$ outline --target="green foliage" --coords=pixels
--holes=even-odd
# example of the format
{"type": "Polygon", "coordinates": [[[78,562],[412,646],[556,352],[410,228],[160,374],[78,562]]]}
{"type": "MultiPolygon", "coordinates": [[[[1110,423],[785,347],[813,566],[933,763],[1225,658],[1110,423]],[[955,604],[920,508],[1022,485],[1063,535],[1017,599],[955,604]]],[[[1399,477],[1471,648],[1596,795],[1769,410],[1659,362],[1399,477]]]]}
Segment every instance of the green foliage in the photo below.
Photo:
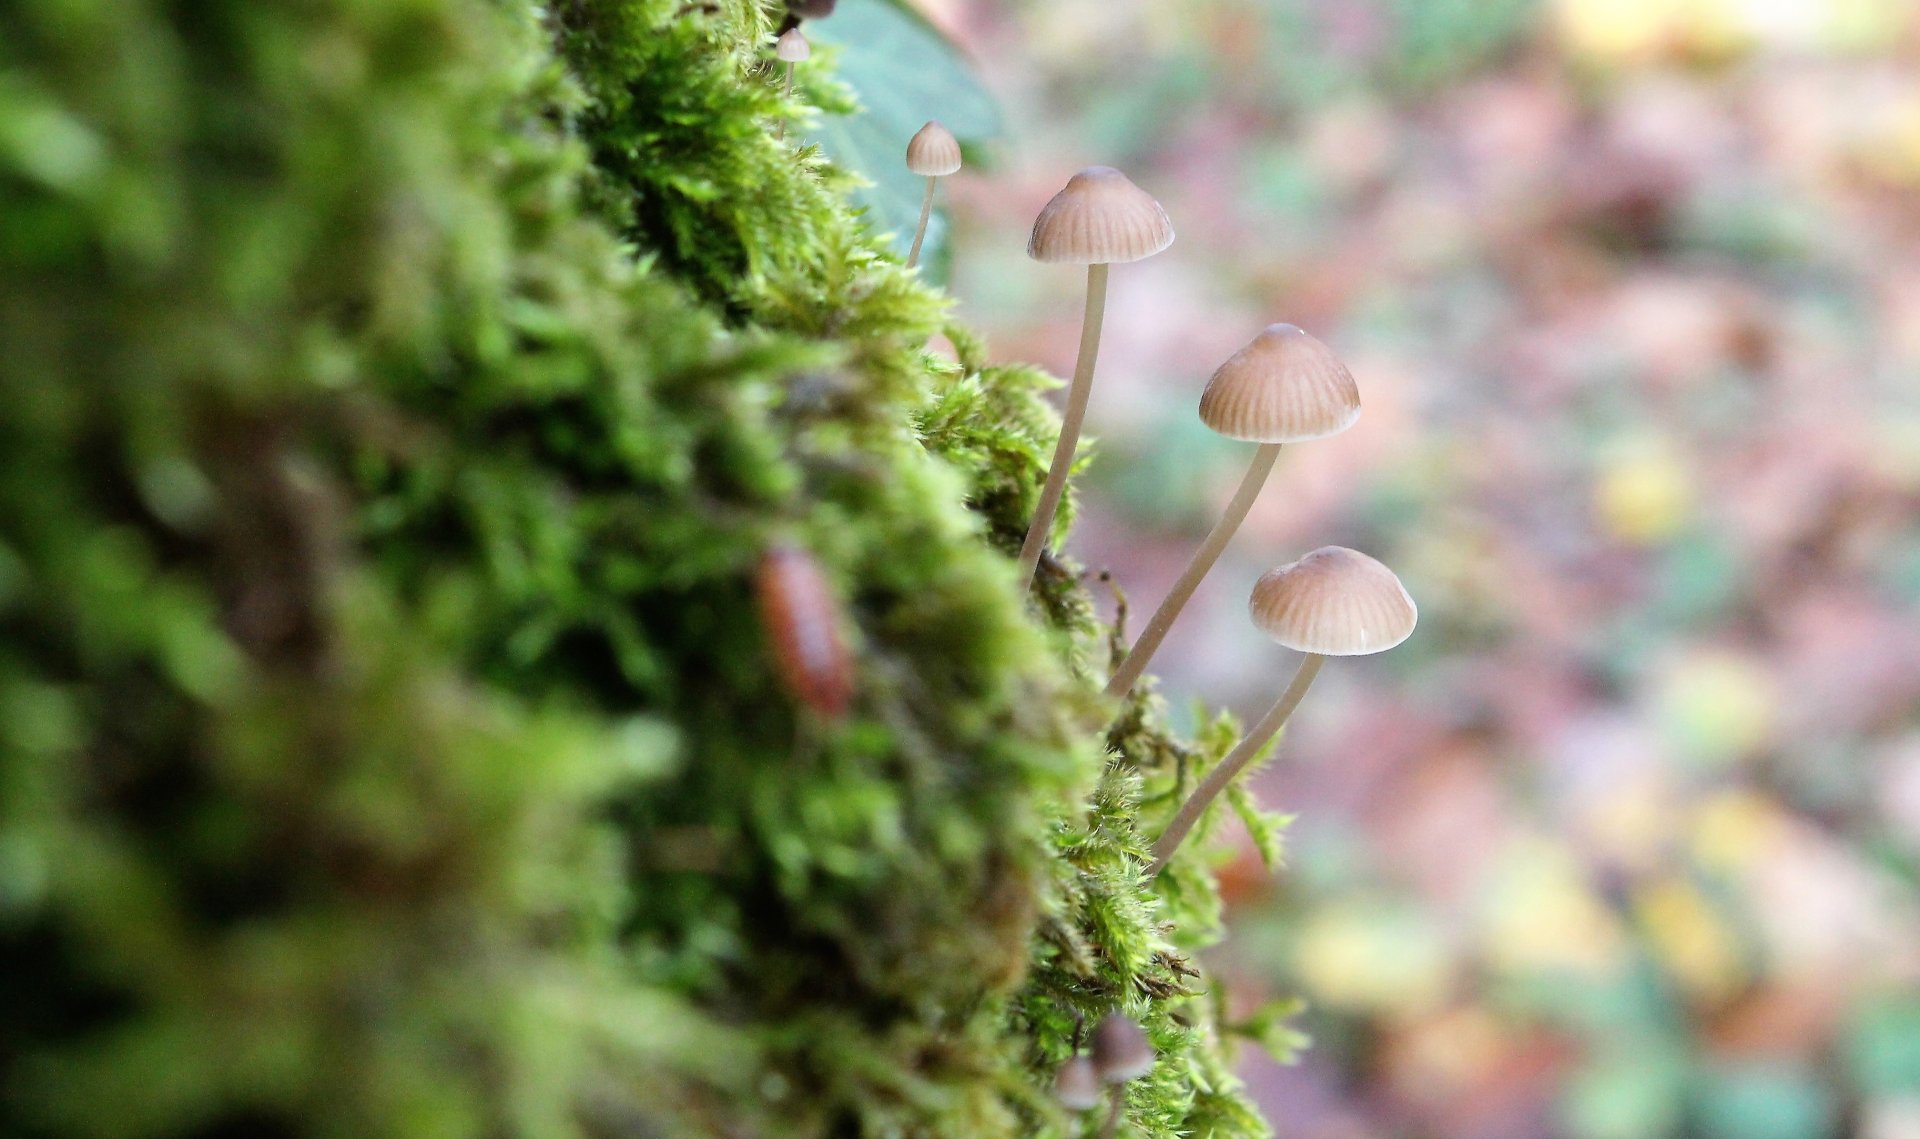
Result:
{"type": "MultiPolygon", "coordinates": [[[[1119,1006],[1145,1023],[1162,1060],[1129,1097],[1138,1135],[1264,1135],[1224,1062],[1218,1002],[1191,961],[1218,933],[1219,896],[1195,858],[1145,882],[1146,837],[1233,734],[1222,721],[1191,745],[1173,738],[1150,697],[1132,699],[1099,755],[1104,709],[1089,678],[1114,648],[1072,566],[1047,565],[1034,621],[1010,564],[1055,426],[1036,370],[994,365],[963,328],[957,364],[927,353],[945,303],[893,260],[846,202],[851,176],[773,136],[788,106],[767,63],[768,13],[746,2],[346,0],[289,7],[228,0],[23,0],[0,13],[0,546],[0,1130],[30,1136],[1072,1135],[1042,1090],[1089,1020],[1119,1006]],[[829,723],[786,697],[754,601],[755,565],[775,541],[805,546],[832,582],[859,665],[853,712],[829,723]]],[[[821,68],[807,90],[829,105],[848,97],[821,68]]]]}

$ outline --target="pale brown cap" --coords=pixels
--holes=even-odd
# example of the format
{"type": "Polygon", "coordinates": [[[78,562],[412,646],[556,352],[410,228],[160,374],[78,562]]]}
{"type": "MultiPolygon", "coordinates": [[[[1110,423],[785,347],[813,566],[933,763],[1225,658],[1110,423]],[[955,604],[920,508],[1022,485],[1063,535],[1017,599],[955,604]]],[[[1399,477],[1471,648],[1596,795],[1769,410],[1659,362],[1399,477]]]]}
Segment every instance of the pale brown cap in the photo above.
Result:
{"type": "Polygon", "coordinates": [[[1072,1111],[1085,1111],[1098,1105],[1101,1099],[1100,1082],[1091,1059],[1084,1055],[1075,1055],[1067,1060],[1057,1073],[1053,1088],[1054,1097],[1064,1107],[1072,1111]]]}
{"type": "Polygon", "coordinates": [[[1101,1081],[1110,1084],[1123,1083],[1147,1074],[1152,1068],[1156,1058],[1150,1042],[1141,1026],[1130,1018],[1112,1013],[1101,1020],[1092,1035],[1091,1052],[1093,1066],[1101,1081]]]}
{"type": "Polygon", "coordinates": [[[1383,563],[1349,548],[1329,546],[1313,551],[1297,561],[1265,573],[1255,585],[1250,602],[1253,623],[1284,646],[1303,652],[1334,656],[1364,655],[1388,650],[1412,635],[1417,619],[1417,607],[1397,577],[1383,563]]]}
{"type": "Polygon", "coordinates": [[[807,60],[811,55],[810,43],[797,27],[780,34],[776,42],[776,56],[779,60],[787,62],[797,62],[807,60]]]}
{"type": "Polygon", "coordinates": [[[906,164],[911,173],[922,176],[945,176],[958,171],[963,163],[960,146],[955,136],[937,121],[929,121],[910,139],[906,152],[906,164]]]}
{"type": "Polygon", "coordinates": [[[1171,223],[1162,206],[1115,168],[1095,165],[1079,172],[1047,204],[1037,217],[1028,246],[1028,256],[1041,262],[1091,264],[1127,262],[1142,259],[1164,250],[1175,239],[1171,223]]]}
{"type": "Polygon", "coordinates": [[[1336,434],[1353,425],[1360,413],[1359,393],[1352,375],[1324,344],[1290,323],[1273,323],[1213,372],[1200,399],[1200,418],[1214,431],[1230,438],[1267,443],[1294,443],[1336,434]]]}

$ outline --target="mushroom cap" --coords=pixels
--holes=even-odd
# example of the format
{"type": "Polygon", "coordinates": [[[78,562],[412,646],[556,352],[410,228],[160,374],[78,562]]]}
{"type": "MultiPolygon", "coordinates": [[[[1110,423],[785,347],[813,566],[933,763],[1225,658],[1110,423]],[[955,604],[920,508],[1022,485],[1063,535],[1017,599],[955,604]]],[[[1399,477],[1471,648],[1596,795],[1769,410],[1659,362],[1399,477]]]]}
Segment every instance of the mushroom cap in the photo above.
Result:
{"type": "Polygon", "coordinates": [[[1093,1067],[1100,1080],[1109,1084],[1123,1083],[1147,1074],[1153,1067],[1156,1055],[1142,1027],[1132,1019],[1118,1014],[1109,1014],[1097,1025],[1092,1036],[1091,1053],[1093,1067]]]}
{"type": "Polygon", "coordinates": [[[961,147],[954,135],[938,121],[928,121],[909,141],[906,152],[906,164],[911,173],[922,176],[945,176],[958,171],[962,165],[961,147]]]}
{"type": "Polygon", "coordinates": [[[810,43],[797,26],[781,34],[776,41],[776,56],[780,61],[795,62],[807,60],[811,53],[810,43]]]}
{"type": "Polygon", "coordinates": [[[1118,263],[1139,260],[1164,250],[1175,239],[1171,222],[1162,206],[1115,168],[1096,165],[1078,172],[1046,205],[1037,217],[1028,246],[1029,257],[1042,262],[1082,264],[1118,263]]]}
{"type": "Polygon", "coordinates": [[[1210,429],[1230,438],[1267,443],[1294,443],[1336,434],[1351,426],[1360,415],[1359,391],[1351,373],[1324,344],[1292,324],[1276,323],[1266,328],[1218,368],[1209,379],[1200,400],[1199,415],[1210,429]]]}
{"type": "Polygon", "coordinates": [[[1062,1106],[1072,1111],[1085,1111],[1098,1105],[1101,1099],[1100,1082],[1092,1062],[1084,1055],[1075,1055],[1067,1060],[1057,1073],[1053,1087],[1054,1097],[1062,1106]]]}
{"type": "Polygon", "coordinates": [[[1331,546],[1318,549],[1294,562],[1269,571],[1257,581],[1249,603],[1253,622],[1279,643],[1302,652],[1333,656],[1363,655],[1384,651],[1401,643],[1413,632],[1417,619],[1417,607],[1395,574],[1379,561],[1349,548],[1331,546]]]}

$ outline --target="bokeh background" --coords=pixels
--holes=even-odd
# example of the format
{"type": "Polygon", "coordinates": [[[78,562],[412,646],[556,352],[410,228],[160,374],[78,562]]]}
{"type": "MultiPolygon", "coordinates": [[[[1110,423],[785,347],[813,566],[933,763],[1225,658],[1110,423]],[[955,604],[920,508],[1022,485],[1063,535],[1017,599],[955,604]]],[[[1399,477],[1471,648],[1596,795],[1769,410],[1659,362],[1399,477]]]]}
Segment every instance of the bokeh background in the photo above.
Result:
{"type": "Polygon", "coordinates": [[[1099,439],[1070,553],[1150,610],[1231,491],[1249,448],[1210,436],[1193,411],[1207,373],[1267,322],[1290,320],[1336,347],[1360,380],[1366,412],[1351,432],[1288,450],[1252,517],[1157,658],[1163,693],[1177,709],[1198,696],[1255,715],[1283,684],[1292,662],[1247,625],[1244,598],[1258,572],[1324,543],[1352,544],[1395,566],[1423,607],[1419,633],[1393,654],[1330,666],[1257,787],[1265,803],[1298,812],[1287,870],[1275,878],[1244,848],[1230,874],[1233,937],[1215,962],[1245,1005],[1295,992],[1313,1046],[1293,1068],[1249,1054],[1245,1071],[1280,1134],[1301,1139],[1920,1138],[1920,270],[1920,5],[1903,0],[941,0],[920,6],[973,60],[1006,119],[990,165],[952,179],[951,284],[962,316],[989,331],[996,355],[1072,369],[1080,275],[1023,257],[1030,219],[1073,169],[1117,165],[1166,204],[1180,237],[1165,255],[1117,269],[1089,430],[1099,439]]]}

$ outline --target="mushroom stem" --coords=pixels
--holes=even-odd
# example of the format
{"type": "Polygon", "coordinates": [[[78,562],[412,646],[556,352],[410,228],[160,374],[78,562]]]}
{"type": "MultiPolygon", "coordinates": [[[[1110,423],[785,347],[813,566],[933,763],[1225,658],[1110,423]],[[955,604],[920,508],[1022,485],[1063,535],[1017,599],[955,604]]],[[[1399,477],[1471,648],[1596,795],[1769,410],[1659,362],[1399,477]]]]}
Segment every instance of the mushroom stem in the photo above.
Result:
{"type": "Polygon", "coordinates": [[[1100,341],[1107,287],[1109,264],[1095,263],[1088,266],[1087,295],[1077,362],[1063,415],[1061,430],[1049,471],[1020,554],[1020,576],[1023,581],[1031,582],[1065,488],[1088,400],[1100,341]]]}
{"type": "Polygon", "coordinates": [[[1102,1139],[1112,1139],[1117,1133],[1120,1120],[1124,1110],[1126,1098],[1126,1083],[1115,1083],[1110,1090],[1110,1107],[1101,1132],[1102,1139]]]}
{"type": "Polygon", "coordinates": [[[1153,850],[1154,859],[1147,871],[1149,877],[1157,875],[1212,801],[1227,787],[1286,722],[1303,698],[1325,659],[1322,654],[1306,655],[1289,685],[1276,703],[1235,748],[1208,775],[1180,807],[1166,829],[1156,841],[1153,850]]]}
{"type": "Polygon", "coordinates": [[[1219,521],[1195,553],[1177,581],[1150,619],[1127,656],[1118,667],[1105,691],[1109,697],[1124,696],[1136,683],[1185,605],[1244,520],[1270,473],[1281,449],[1281,444],[1267,443],[1258,447],[1238,488],[1219,521]]]}
{"type": "Polygon", "coordinates": [[[928,176],[919,218],[906,266],[910,268],[916,267],[929,221],[935,193],[936,176],[928,176]]]}
{"type": "MultiPolygon", "coordinates": [[[[789,101],[792,97],[795,69],[795,62],[790,60],[786,64],[786,71],[784,89],[784,95],[789,101]]],[[[786,122],[784,118],[777,124],[776,133],[776,139],[784,141],[786,122]]]]}

